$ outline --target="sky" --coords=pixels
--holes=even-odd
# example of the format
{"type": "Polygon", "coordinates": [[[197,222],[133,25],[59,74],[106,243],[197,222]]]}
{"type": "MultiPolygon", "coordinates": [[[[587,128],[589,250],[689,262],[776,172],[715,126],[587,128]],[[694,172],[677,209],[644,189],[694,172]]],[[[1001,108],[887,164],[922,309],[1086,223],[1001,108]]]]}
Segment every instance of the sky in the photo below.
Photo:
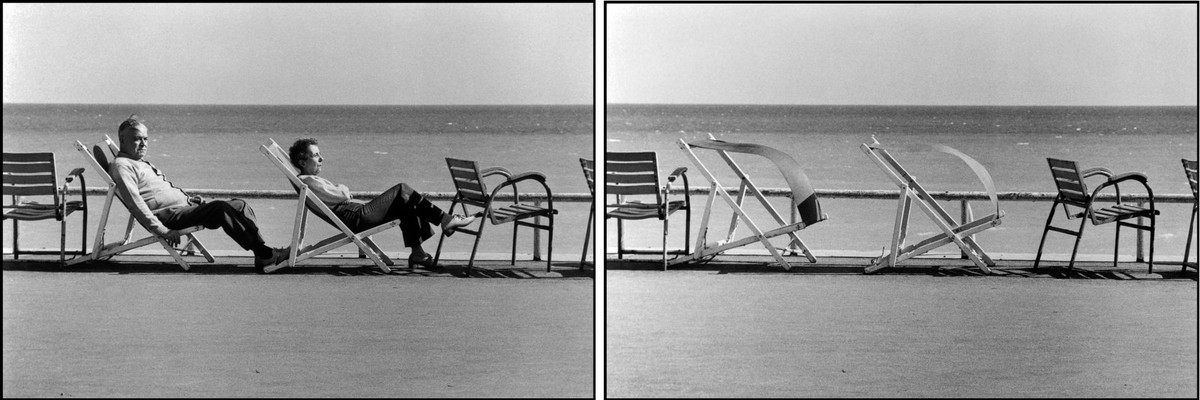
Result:
{"type": "Polygon", "coordinates": [[[595,46],[592,4],[3,4],[3,103],[217,104],[403,105],[408,104],[593,104],[595,46]]]}
{"type": "Polygon", "coordinates": [[[1088,4],[1066,5],[1030,4],[719,4],[609,4],[606,8],[605,78],[607,103],[788,104],[957,105],[1197,105],[1197,4],[1088,4]]]}

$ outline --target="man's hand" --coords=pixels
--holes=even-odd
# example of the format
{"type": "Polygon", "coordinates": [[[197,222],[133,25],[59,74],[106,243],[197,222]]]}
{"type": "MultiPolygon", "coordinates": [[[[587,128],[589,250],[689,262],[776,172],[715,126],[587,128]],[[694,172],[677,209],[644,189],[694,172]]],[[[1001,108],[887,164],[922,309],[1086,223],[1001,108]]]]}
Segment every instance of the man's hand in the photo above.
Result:
{"type": "Polygon", "coordinates": [[[163,239],[167,241],[167,243],[173,247],[177,247],[180,242],[180,235],[179,231],[175,230],[169,230],[164,236],[163,234],[163,239]]]}

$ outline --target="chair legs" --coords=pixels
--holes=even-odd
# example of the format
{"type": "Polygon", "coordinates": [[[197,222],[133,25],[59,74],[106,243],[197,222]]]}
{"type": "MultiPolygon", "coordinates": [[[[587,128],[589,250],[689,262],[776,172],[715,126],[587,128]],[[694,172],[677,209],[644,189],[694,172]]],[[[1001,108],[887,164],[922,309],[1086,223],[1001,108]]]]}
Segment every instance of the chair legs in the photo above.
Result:
{"type": "Polygon", "coordinates": [[[583,251],[581,257],[580,266],[580,270],[583,270],[586,259],[587,251],[590,240],[590,234],[592,230],[592,225],[594,220],[595,212],[594,202],[590,209],[589,216],[585,233],[585,237],[583,247],[583,251]]]}
{"type": "MultiPolygon", "coordinates": [[[[1057,197],[1049,213],[1035,259],[1034,269],[1038,269],[1045,242],[1048,232],[1052,230],[1058,232],[1074,236],[1076,237],[1068,267],[1068,269],[1072,269],[1077,253],[1083,232],[1085,228],[1087,219],[1083,217],[1080,218],[1080,225],[1078,231],[1073,232],[1069,230],[1052,226],[1051,224],[1053,220],[1054,213],[1059,204],[1057,197]]],[[[1066,211],[1066,204],[1063,204],[1064,211],[1066,211]]]]}
{"type": "Polygon", "coordinates": [[[1192,245],[1193,230],[1197,222],[1197,215],[1200,210],[1200,206],[1194,206],[1192,214],[1189,220],[1189,229],[1187,238],[1185,242],[1185,251],[1181,268],[1181,272],[1185,271],[1189,264],[1189,258],[1192,245]]]}

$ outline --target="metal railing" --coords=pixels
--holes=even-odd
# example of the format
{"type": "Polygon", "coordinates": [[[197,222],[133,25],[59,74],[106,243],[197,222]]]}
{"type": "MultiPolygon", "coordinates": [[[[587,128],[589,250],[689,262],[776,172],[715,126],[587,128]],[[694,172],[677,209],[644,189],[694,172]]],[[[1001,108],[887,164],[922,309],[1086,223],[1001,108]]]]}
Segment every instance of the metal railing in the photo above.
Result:
{"type": "MultiPolygon", "coordinates": [[[[188,194],[214,198],[266,199],[279,200],[294,200],[298,197],[294,190],[239,190],[217,189],[186,189],[188,194]]],[[[561,193],[552,195],[555,202],[581,202],[586,203],[592,201],[592,195],[585,193],[561,193]]],[[[456,193],[451,192],[426,192],[421,195],[429,200],[452,201],[456,193]]],[[[533,229],[533,260],[541,260],[540,242],[541,230],[533,229]]],[[[380,195],[383,191],[352,191],[351,196],[355,199],[370,200],[380,195]]],[[[532,200],[535,206],[541,206],[542,202],[547,200],[546,193],[521,194],[522,200],[532,200]]],[[[100,187],[89,187],[85,190],[87,195],[106,196],[108,188],[100,187]]],[[[513,201],[515,196],[511,192],[503,193],[496,193],[494,199],[498,201],[513,201]]],[[[73,195],[79,194],[79,189],[71,186],[68,190],[68,194],[73,195]]],[[[535,217],[534,223],[540,224],[541,217],[535,217]]]]}
{"type": "MultiPolygon", "coordinates": [[[[208,197],[232,197],[254,199],[294,200],[297,192],[289,190],[235,190],[213,189],[188,189],[188,193],[208,197]]],[[[816,189],[816,193],[820,198],[841,199],[897,200],[901,192],[897,190],[816,189]]],[[[986,192],[970,191],[929,191],[934,199],[944,201],[959,201],[962,220],[969,220],[971,211],[970,201],[990,200],[986,192]]],[[[1006,201],[1051,202],[1058,194],[1053,192],[997,192],[998,200],[1006,201]]],[[[1191,194],[1158,194],[1153,197],[1156,203],[1186,204],[1195,201],[1191,194]]],[[[591,202],[592,196],[586,193],[561,193],[553,195],[555,202],[591,202]]],[[[1121,196],[1122,202],[1134,202],[1140,207],[1150,199],[1145,193],[1126,193],[1121,196]]],[[[786,198],[792,194],[788,188],[760,188],[764,196],[786,198]]],[[[422,194],[430,200],[451,201],[455,194],[451,192],[430,192],[422,194]]],[[[1138,230],[1136,256],[1138,262],[1144,262],[1144,242],[1143,231],[1138,230]]],[[[359,191],[350,193],[354,198],[369,200],[383,193],[374,191],[359,191]]],[[[541,260],[539,230],[534,230],[533,255],[535,260],[541,260]]],[[[523,199],[533,200],[536,206],[547,199],[544,193],[521,194],[523,199]]],[[[690,188],[688,195],[709,195],[711,189],[707,187],[690,188]]],[[[107,195],[107,188],[89,187],[86,191],[88,195],[107,195]]],[[[1096,199],[1103,201],[1115,201],[1118,197],[1113,193],[1101,193],[1096,199]]],[[[511,193],[498,193],[495,198],[500,201],[512,201],[514,197],[511,193]]],[[[670,193],[683,194],[683,189],[673,188],[670,193]]],[[[77,194],[79,189],[71,186],[68,193],[77,194]]],[[[738,189],[730,188],[727,192],[735,196],[738,189]]],[[[792,220],[794,223],[796,210],[792,209],[792,220]]]]}

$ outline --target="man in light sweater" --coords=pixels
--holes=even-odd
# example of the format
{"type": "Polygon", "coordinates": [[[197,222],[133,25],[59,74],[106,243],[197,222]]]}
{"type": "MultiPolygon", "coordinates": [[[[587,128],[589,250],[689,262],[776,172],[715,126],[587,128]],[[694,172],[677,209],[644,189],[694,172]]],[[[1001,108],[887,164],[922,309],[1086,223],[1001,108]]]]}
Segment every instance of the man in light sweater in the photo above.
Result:
{"type": "Polygon", "coordinates": [[[159,170],[143,158],[146,154],[148,138],[148,128],[133,115],[118,126],[120,152],[110,165],[108,172],[116,183],[118,194],[131,205],[133,216],[155,234],[162,237],[174,247],[180,242],[179,230],[198,225],[211,229],[220,228],[244,249],[254,251],[256,272],[263,273],[263,268],[287,260],[288,250],[267,247],[259,233],[254,212],[243,200],[238,199],[206,201],[198,196],[190,196],[169,182],[159,170]]]}

